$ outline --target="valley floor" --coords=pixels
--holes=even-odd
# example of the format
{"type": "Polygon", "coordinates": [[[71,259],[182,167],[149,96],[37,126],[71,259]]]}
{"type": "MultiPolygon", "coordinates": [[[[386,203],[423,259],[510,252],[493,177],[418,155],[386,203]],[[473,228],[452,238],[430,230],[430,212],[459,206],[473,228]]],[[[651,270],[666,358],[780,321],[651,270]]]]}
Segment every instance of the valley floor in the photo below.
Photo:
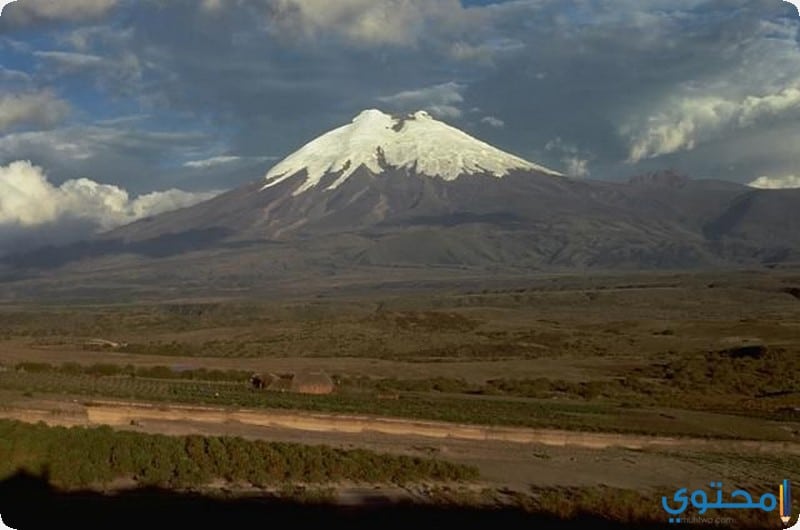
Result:
{"type": "Polygon", "coordinates": [[[119,431],[171,435],[238,436],[242,438],[363,449],[476,467],[481,477],[459,485],[327,484],[338,503],[369,503],[373,496],[417,502],[433,498],[461,504],[534,505],[569,518],[583,502],[590,514],[617,509],[660,522],[660,495],[719,481],[739,487],[770,488],[782,477],[800,481],[800,378],[795,366],[800,354],[800,273],[792,270],[519,279],[502,286],[457,285],[446,290],[342,295],[335,299],[301,298],[264,301],[249,299],[180,300],[130,304],[7,304],[0,309],[0,418],[81,427],[110,426],[119,431]],[[247,382],[253,373],[280,379],[310,372],[325,372],[336,382],[333,394],[318,396],[252,389],[247,382]]]}

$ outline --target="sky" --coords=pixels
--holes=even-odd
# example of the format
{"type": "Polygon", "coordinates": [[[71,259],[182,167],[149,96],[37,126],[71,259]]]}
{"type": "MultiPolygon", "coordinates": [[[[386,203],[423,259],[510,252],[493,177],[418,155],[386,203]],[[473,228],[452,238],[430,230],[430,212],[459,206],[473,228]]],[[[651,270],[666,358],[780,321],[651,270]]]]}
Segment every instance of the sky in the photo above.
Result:
{"type": "Polygon", "coordinates": [[[0,17],[0,248],[21,244],[30,228],[47,241],[47,226],[66,220],[95,231],[173,207],[186,205],[264,176],[272,165],[321,133],[348,122],[363,109],[375,107],[395,114],[422,110],[506,151],[578,178],[617,180],[659,169],[672,169],[696,178],[716,178],[765,187],[800,187],[800,19],[796,7],[778,0],[16,0],[5,6],[0,17]]]}

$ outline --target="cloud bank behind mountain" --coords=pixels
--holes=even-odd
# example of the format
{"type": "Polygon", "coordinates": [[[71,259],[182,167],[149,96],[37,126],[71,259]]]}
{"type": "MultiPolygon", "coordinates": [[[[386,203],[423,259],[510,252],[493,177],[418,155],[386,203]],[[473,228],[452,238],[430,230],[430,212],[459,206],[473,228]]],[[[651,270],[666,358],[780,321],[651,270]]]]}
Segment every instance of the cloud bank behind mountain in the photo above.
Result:
{"type": "Polygon", "coordinates": [[[55,244],[83,238],[146,217],[167,211],[189,206],[214,196],[217,192],[202,192],[194,193],[173,189],[154,192],[134,197],[118,186],[99,183],[87,178],[69,180],[58,186],[52,184],[42,169],[27,161],[17,161],[5,166],[0,166],[0,255],[42,244],[55,244]]]}

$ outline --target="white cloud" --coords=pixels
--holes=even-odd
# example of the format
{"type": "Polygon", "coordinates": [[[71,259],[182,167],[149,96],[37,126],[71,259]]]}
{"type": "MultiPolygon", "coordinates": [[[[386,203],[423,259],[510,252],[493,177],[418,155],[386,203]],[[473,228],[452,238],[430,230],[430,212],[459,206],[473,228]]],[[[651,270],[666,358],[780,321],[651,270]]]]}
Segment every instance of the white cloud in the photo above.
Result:
{"type": "Polygon", "coordinates": [[[785,175],[787,176],[777,177],[762,176],[751,182],[748,185],[755,188],[766,189],[800,188],[800,176],[794,175],[785,175]]]}
{"type": "Polygon", "coordinates": [[[216,192],[192,193],[174,189],[146,194],[132,199],[126,191],[116,186],[103,184],[85,178],[67,181],[58,187],[50,183],[42,169],[26,161],[17,161],[5,166],[0,166],[0,228],[16,227],[20,229],[41,227],[74,220],[84,221],[96,231],[107,230],[136,220],[140,218],[191,205],[214,196],[216,192]]]}
{"type": "Polygon", "coordinates": [[[218,166],[240,161],[242,157],[236,156],[218,156],[205,159],[189,161],[184,163],[184,167],[195,168],[206,168],[218,166]]]}
{"type": "Polygon", "coordinates": [[[99,66],[103,63],[103,59],[96,55],[72,52],[54,51],[34,51],[34,56],[45,60],[51,65],[69,72],[82,70],[99,66]]]}
{"type": "Polygon", "coordinates": [[[404,91],[388,96],[379,97],[378,100],[397,112],[414,112],[418,110],[425,110],[436,117],[444,119],[452,119],[461,117],[462,111],[459,106],[464,100],[461,92],[466,86],[453,82],[412,90],[404,91]]]}
{"type": "Polygon", "coordinates": [[[493,116],[486,116],[479,120],[483,123],[496,128],[501,128],[505,126],[505,122],[502,120],[493,116]]]}
{"type": "Polygon", "coordinates": [[[204,169],[231,164],[239,162],[246,162],[250,161],[255,162],[259,162],[276,160],[278,157],[271,156],[255,157],[229,156],[217,156],[199,160],[193,160],[185,162],[182,166],[194,169],[204,169]]]}
{"type": "Polygon", "coordinates": [[[623,126],[623,134],[631,138],[629,162],[635,163],[647,158],[651,158],[680,151],[694,149],[696,145],[718,137],[720,133],[733,129],[741,129],[749,127],[768,117],[781,115],[793,110],[800,110],[800,89],[789,87],[774,93],[756,96],[750,95],[737,99],[714,96],[704,96],[680,98],[659,113],[649,116],[644,123],[623,126]]]}
{"type": "Polygon", "coordinates": [[[584,153],[575,145],[565,141],[559,137],[546,142],[545,151],[560,153],[562,156],[561,161],[565,168],[564,172],[567,176],[579,178],[584,178],[590,176],[589,163],[593,157],[589,153],[584,153]]]}
{"type": "Polygon", "coordinates": [[[628,118],[619,129],[629,146],[628,163],[634,163],[641,160],[692,149],[748,131],[769,130],[780,122],[790,122],[800,117],[800,50],[796,42],[797,22],[776,12],[774,18],[750,18],[743,20],[748,36],[733,38],[734,28],[726,39],[715,45],[720,63],[705,64],[705,72],[698,71],[693,77],[683,80],[641,106],[629,109],[628,118]]]}
{"type": "Polygon", "coordinates": [[[41,92],[5,95],[0,95],[0,133],[17,125],[29,123],[47,127],[53,126],[63,120],[70,111],[69,104],[55,96],[52,92],[44,91],[41,92]]]}
{"type": "Polygon", "coordinates": [[[583,178],[589,176],[590,172],[588,166],[589,160],[580,158],[573,156],[569,156],[562,159],[562,161],[565,165],[565,174],[572,177],[583,178]]]}

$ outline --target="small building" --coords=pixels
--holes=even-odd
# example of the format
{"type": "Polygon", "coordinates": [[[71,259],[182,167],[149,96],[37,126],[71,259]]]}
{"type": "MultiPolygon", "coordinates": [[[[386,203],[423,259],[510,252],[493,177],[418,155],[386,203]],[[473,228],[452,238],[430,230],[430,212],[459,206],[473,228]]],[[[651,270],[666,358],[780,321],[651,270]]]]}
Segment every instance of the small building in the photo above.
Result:
{"type": "Polygon", "coordinates": [[[266,390],[276,392],[289,392],[314,395],[325,395],[333,393],[336,385],[332,378],[325,373],[320,371],[312,371],[296,374],[280,374],[282,375],[256,373],[252,374],[249,381],[251,387],[255,390],[266,390]]]}
{"type": "Polygon", "coordinates": [[[265,389],[272,389],[271,387],[278,378],[278,377],[272,374],[267,374],[255,373],[250,376],[250,383],[251,387],[258,390],[265,389]]]}

